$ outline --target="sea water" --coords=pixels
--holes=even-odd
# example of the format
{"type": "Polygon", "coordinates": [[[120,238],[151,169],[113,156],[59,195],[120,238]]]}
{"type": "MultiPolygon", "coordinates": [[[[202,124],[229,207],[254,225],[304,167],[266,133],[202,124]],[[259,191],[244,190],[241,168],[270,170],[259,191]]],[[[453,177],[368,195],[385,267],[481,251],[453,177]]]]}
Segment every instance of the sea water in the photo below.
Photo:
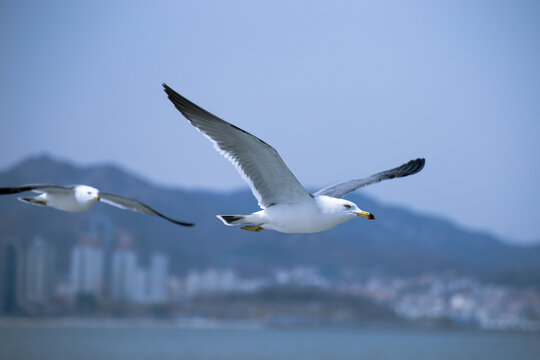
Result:
{"type": "Polygon", "coordinates": [[[52,360],[67,359],[71,360],[120,359],[132,360],[153,359],[166,360],[170,359],[209,360],[223,359],[238,360],[263,360],[267,359],[294,360],[334,359],[411,360],[487,359],[491,360],[504,359],[540,360],[540,336],[536,333],[516,333],[449,331],[379,330],[282,330],[260,329],[184,329],[180,328],[144,327],[25,326],[0,327],[0,360],[52,360]]]}

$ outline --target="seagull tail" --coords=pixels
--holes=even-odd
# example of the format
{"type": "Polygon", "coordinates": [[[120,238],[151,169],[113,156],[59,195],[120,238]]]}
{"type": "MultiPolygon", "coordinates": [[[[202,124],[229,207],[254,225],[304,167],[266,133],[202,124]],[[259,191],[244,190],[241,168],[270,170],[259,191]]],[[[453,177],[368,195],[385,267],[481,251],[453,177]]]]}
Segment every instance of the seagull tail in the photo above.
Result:
{"type": "Polygon", "coordinates": [[[217,215],[217,219],[218,217],[224,224],[228,226],[232,226],[241,224],[245,224],[245,222],[243,221],[246,216],[244,215],[217,215]]]}

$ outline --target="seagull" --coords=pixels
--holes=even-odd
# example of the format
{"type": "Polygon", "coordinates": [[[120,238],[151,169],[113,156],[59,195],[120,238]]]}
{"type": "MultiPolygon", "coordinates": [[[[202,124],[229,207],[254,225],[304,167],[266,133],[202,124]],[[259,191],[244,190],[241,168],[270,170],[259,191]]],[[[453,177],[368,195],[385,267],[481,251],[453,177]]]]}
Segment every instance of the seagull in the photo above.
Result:
{"type": "Polygon", "coordinates": [[[102,192],[93,187],[85,185],[71,185],[67,186],[49,185],[25,185],[17,187],[8,187],[0,188],[0,195],[20,193],[30,191],[40,194],[33,197],[18,197],[18,200],[33,205],[49,207],[68,212],[83,212],[89,210],[99,201],[123,209],[161,217],[176,224],[184,226],[192,226],[195,224],[180,221],[170,218],[153,209],[147,205],[137,200],[114,194],[102,192]]]}
{"type": "Polygon", "coordinates": [[[330,229],[340,224],[357,217],[375,219],[374,214],[360,209],[356,204],[341,198],[357,189],[384,180],[416,174],[424,167],[425,159],[419,158],[392,169],[375,174],[366,178],[350,180],[327,187],[313,194],[306,191],[286,165],[274,148],[259,138],[221,119],[188,100],[163,83],[164,90],[172,103],[195,128],[201,132],[213,143],[215,148],[231,162],[250,187],[262,210],[246,215],[216,215],[227,226],[242,225],[243,230],[258,232],[265,229],[286,233],[315,233],[330,229]]]}

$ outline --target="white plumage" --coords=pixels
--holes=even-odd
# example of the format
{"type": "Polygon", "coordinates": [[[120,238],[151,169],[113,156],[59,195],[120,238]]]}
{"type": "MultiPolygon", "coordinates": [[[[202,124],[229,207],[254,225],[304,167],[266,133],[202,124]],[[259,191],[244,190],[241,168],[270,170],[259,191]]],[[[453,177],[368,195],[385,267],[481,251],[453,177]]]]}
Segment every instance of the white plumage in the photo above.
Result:
{"type": "Polygon", "coordinates": [[[287,167],[275,149],[260,139],[206,111],[163,84],[166,93],[173,104],[195,127],[211,140],[215,148],[231,162],[249,185],[262,210],[246,215],[217,215],[227,225],[246,225],[241,228],[252,232],[267,229],[288,233],[312,233],[326,230],[358,216],[374,220],[373,215],[358,208],[356,204],[340,198],[360,187],[383,180],[410,175],[420,171],[426,163],[424,159],[413,160],[396,168],[373,175],[367,178],[352,180],[334,185],[321,190],[313,195],[309,194],[287,167]]]}
{"type": "Polygon", "coordinates": [[[81,212],[89,210],[99,201],[103,202],[116,207],[142,213],[161,217],[176,224],[186,226],[193,226],[193,224],[176,220],[164,215],[138,200],[114,194],[102,192],[93,187],[85,185],[72,185],[68,186],[48,185],[23,185],[25,186],[0,188],[0,195],[5,194],[12,194],[30,191],[40,194],[33,197],[18,197],[19,200],[26,203],[39,206],[45,206],[68,212],[81,212]]]}

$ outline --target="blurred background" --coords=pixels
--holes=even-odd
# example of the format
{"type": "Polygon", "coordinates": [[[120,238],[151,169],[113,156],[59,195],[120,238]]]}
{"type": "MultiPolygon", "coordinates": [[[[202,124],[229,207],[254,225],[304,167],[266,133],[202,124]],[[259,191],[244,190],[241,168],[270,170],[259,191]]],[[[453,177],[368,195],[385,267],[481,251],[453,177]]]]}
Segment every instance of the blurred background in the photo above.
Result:
{"type": "Polygon", "coordinates": [[[54,340],[69,337],[75,357],[86,353],[85,346],[110,344],[116,353],[100,353],[100,357],[144,358],[157,344],[148,339],[162,338],[160,357],[313,358],[323,353],[333,357],[432,358],[444,352],[450,358],[536,358],[540,352],[540,220],[539,164],[540,102],[540,5],[537,1],[412,2],[284,2],[260,3],[243,1],[74,2],[3,1],[0,5],[0,119],[0,187],[28,183],[83,184],[138,199],[172,217],[197,223],[194,228],[181,228],[161,220],[100,205],[87,213],[73,214],[23,205],[13,195],[0,198],[0,339],[2,356],[57,357],[66,349],[54,340]],[[302,184],[311,192],[333,183],[382,171],[423,156],[427,167],[417,175],[373,185],[347,197],[377,216],[376,222],[352,221],[324,233],[291,235],[265,231],[254,234],[223,226],[214,214],[255,212],[258,203],[233,167],[172,106],[160,88],[163,82],[204,108],[273,145],[302,184]],[[203,345],[210,340],[217,345],[214,351],[203,345]],[[46,332],[50,342],[39,343],[46,332]]]}

